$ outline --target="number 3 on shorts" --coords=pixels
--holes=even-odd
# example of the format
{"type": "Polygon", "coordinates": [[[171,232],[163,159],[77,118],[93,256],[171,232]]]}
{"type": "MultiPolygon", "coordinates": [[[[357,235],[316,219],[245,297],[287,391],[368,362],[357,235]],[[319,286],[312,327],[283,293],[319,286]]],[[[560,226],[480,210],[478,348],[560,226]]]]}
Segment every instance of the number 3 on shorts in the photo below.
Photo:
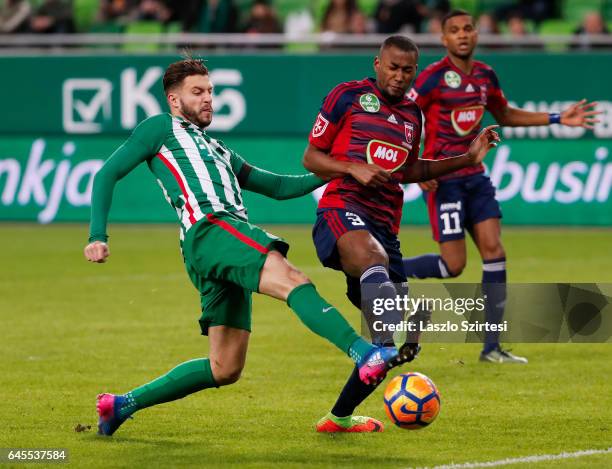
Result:
{"type": "Polygon", "coordinates": [[[351,212],[345,212],[345,214],[346,218],[350,220],[352,225],[355,226],[365,226],[365,222],[356,214],[351,212]]]}

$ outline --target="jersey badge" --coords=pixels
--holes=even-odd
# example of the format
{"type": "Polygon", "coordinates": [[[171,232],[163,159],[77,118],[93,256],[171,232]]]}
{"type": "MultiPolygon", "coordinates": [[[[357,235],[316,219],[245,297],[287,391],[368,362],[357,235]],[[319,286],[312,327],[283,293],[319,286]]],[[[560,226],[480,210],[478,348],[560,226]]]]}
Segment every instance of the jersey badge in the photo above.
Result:
{"type": "Polygon", "coordinates": [[[405,135],[406,141],[408,144],[412,144],[413,140],[414,132],[414,127],[412,123],[405,122],[404,125],[405,135]]]}
{"type": "Polygon", "coordinates": [[[368,93],[361,96],[359,100],[361,107],[367,112],[372,113],[377,113],[380,109],[380,103],[378,99],[373,93],[368,93]]]}
{"type": "Polygon", "coordinates": [[[477,126],[478,126],[484,114],[484,108],[481,106],[471,106],[473,107],[458,108],[453,110],[451,114],[452,126],[459,136],[466,136],[477,126]]]}
{"type": "Polygon", "coordinates": [[[456,72],[452,70],[449,70],[445,72],[444,77],[445,83],[451,88],[459,88],[461,84],[461,79],[460,75],[456,72]]]}
{"type": "Polygon", "coordinates": [[[371,140],[368,144],[366,154],[368,163],[375,164],[390,172],[393,172],[400,168],[405,162],[409,154],[409,151],[399,146],[379,140],[371,140]]]}
{"type": "Polygon", "coordinates": [[[487,86],[488,85],[484,84],[480,86],[480,104],[483,104],[481,105],[486,106],[487,102],[487,86]]]}
{"type": "Polygon", "coordinates": [[[417,91],[413,88],[411,88],[407,95],[407,98],[413,101],[415,101],[418,97],[419,96],[417,91]]]}
{"type": "Polygon", "coordinates": [[[312,136],[315,138],[319,137],[324,134],[330,122],[326,119],[319,113],[318,115],[315,123],[312,130],[312,136]]]}

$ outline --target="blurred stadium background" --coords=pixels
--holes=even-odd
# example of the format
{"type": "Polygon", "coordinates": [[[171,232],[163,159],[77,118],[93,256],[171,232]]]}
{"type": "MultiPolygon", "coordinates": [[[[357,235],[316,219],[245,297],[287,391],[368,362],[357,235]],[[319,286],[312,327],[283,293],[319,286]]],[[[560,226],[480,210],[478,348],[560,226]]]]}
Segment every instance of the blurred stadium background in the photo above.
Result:
{"type": "MultiPolygon", "coordinates": [[[[5,111],[0,117],[0,220],[86,222],[93,175],[103,161],[141,119],[166,109],[160,81],[165,66],[178,58],[185,48],[207,59],[216,88],[216,115],[211,131],[258,164],[286,172],[301,171],[301,155],[322,98],[338,82],[372,75],[371,64],[377,46],[389,33],[402,32],[412,36],[422,48],[421,69],[444,54],[439,44],[440,17],[451,7],[464,7],[478,18],[481,35],[478,56],[495,67],[506,95],[517,107],[554,112],[583,97],[601,102],[602,121],[593,132],[557,126],[525,129],[503,129],[504,143],[487,162],[504,208],[505,224],[609,226],[612,222],[609,194],[612,181],[612,166],[609,156],[612,133],[612,94],[607,79],[612,71],[612,41],[606,21],[612,21],[612,0],[454,0],[274,0],[199,0],[183,1],[141,0],[2,0],[0,55],[5,111]]],[[[143,168],[120,187],[110,221],[137,222],[173,221],[174,217],[143,168]]],[[[313,219],[315,202],[309,197],[278,204],[250,194],[248,201],[253,222],[262,223],[310,223],[313,219]]],[[[426,213],[416,185],[407,187],[404,223],[426,224],[426,213]]]]}

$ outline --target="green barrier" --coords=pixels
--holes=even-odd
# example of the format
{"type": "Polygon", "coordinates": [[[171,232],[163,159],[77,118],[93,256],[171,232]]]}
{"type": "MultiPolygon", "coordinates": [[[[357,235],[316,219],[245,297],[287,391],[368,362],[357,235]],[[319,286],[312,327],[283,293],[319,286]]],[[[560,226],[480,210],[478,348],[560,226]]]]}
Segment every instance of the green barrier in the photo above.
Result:
{"type": "MultiPolygon", "coordinates": [[[[612,203],[609,196],[612,185],[611,141],[588,140],[565,142],[557,140],[535,141],[506,140],[487,160],[492,178],[498,189],[506,224],[568,224],[612,226],[612,203]]],[[[89,217],[89,205],[93,176],[108,155],[123,141],[115,137],[53,137],[36,139],[19,137],[0,140],[0,220],[25,220],[46,223],[54,221],[86,221],[89,217]]],[[[176,216],[164,200],[157,184],[144,164],[118,184],[109,220],[119,222],[159,222],[174,221],[176,216]]],[[[275,138],[265,137],[229,137],[224,140],[254,164],[281,173],[302,173],[301,158],[307,140],[301,137],[275,138]]],[[[246,192],[245,198],[251,220],[256,223],[312,223],[316,208],[316,194],[281,202],[246,192]]],[[[417,185],[406,186],[405,195],[404,223],[417,224],[427,223],[426,209],[417,185]]]]}
{"type": "MultiPolygon", "coordinates": [[[[180,57],[165,56],[55,57],[0,57],[0,86],[4,89],[14,91],[3,95],[4,113],[0,115],[0,134],[51,135],[64,134],[125,134],[144,118],[165,110],[161,78],[166,66],[180,57]]],[[[264,55],[210,56],[207,61],[215,88],[216,114],[212,129],[217,132],[230,132],[242,135],[305,135],[309,132],[322,100],[332,87],[343,81],[359,79],[373,74],[371,55],[318,55],[286,56],[264,55]]],[[[603,121],[592,134],[579,129],[555,129],[556,137],[573,139],[585,135],[589,138],[612,138],[612,93],[607,78],[612,74],[611,54],[500,54],[478,56],[496,69],[506,95],[517,105],[555,113],[569,101],[587,97],[601,102],[601,108],[607,112],[603,121]]],[[[420,59],[420,69],[439,59],[440,55],[424,54],[420,59]]],[[[545,129],[529,133],[529,137],[545,135],[545,129]]]]}
{"type": "MultiPolygon", "coordinates": [[[[166,110],[160,79],[166,66],[178,56],[60,57],[0,57],[0,83],[6,91],[3,102],[7,112],[0,114],[0,220],[87,221],[92,177],[101,164],[136,124],[146,117],[166,110]]],[[[603,114],[594,131],[558,126],[501,129],[504,142],[490,161],[492,180],[498,187],[506,224],[571,224],[612,226],[612,212],[609,200],[612,169],[608,154],[612,145],[612,93],[607,78],[612,72],[611,54],[531,54],[484,55],[479,58],[494,66],[506,95],[514,105],[536,111],[558,112],[571,101],[585,97],[598,101],[603,114]]],[[[210,56],[208,62],[215,87],[215,116],[211,133],[222,138],[255,163],[278,172],[302,173],[301,158],[312,123],[324,96],[336,83],[372,75],[371,54],[282,56],[268,55],[210,56]]],[[[144,167],[119,184],[110,220],[129,222],[157,222],[174,220],[174,213],[164,202],[155,183],[144,167]]],[[[249,193],[246,198],[253,222],[310,223],[314,218],[315,200],[312,196],[279,203],[249,193]]],[[[426,224],[426,213],[417,185],[407,186],[404,223],[426,224]]],[[[424,54],[420,60],[420,68],[439,59],[439,55],[424,54]]]]}

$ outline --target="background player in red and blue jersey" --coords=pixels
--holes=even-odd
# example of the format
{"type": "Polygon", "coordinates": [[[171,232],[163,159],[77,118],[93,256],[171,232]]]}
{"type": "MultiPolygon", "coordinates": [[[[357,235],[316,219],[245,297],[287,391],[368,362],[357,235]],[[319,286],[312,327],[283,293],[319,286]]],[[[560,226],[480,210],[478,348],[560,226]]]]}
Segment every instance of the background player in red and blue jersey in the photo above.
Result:
{"type": "MultiPolygon", "coordinates": [[[[400,183],[424,181],[479,163],[499,138],[492,127],[485,129],[461,156],[435,161],[418,159],[421,128],[421,112],[418,105],[404,96],[417,72],[418,49],[412,41],[402,36],[392,36],[384,42],[374,62],[376,77],[339,84],[327,95],[312,130],[304,158],[304,166],[321,177],[331,179],[319,203],[313,237],[318,255],[323,265],[344,272],[347,280],[347,295],[353,304],[361,310],[367,321],[372,315],[368,308],[374,294],[379,298],[393,298],[398,294],[395,285],[400,284],[405,288],[406,279],[397,235],[402,212],[403,192],[400,183]]],[[[352,416],[354,409],[375,389],[375,385],[363,384],[355,368],[331,412],[317,424],[317,430],[325,432],[369,432],[382,430],[382,423],[370,418],[352,416]]],[[[401,362],[413,360],[419,350],[413,337],[405,341],[398,351],[401,362]]],[[[370,329],[373,341],[380,344],[394,345],[392,333],[370,329]]],[[[396,324],[403,319],[403,311],[388,311],[381,320],[387,324],[396,324]]]]}
{"type": "MultiPolygon", "coordinates": [[[[473,17],[464,10],[454,10],[443,19],[442,41],[448,53],[445,58],[427,67],[421,72],[408,96],[420,106],[425,118],[425,145],[422,158],[427,160],[454,156],[465,152],[474,136],[478,133],[485,110],[489,111],[499,124],[509,126],[535,126],[558,124],[591,128],[596,121],[595,103],[578,102],[560,114],[530,112],[510,107],[500,87],[498,78],[490,66],[472,59],[478,36],[473,17]]],[[[466,264],[465,229],[469,231],[480,253],[483,263],[483,291],[487,296],[487,322],[499,322],[503,316],[506,293],[506,255],[501,242],[500,208],[495,196],[495,189],[481,164],[460,170],[454,173],[420,184],[426,199],[434,238],[440,245],[440,255],[430,254],[403,260],[406,276],[416,278],[442,278],[459,276],[466,264]]],[[[489,333],[485,338],[485,343],[480,357],[482,361],[526,363],[526,359],[509,353],[500,348],[498,333],[489,333]]]]}

